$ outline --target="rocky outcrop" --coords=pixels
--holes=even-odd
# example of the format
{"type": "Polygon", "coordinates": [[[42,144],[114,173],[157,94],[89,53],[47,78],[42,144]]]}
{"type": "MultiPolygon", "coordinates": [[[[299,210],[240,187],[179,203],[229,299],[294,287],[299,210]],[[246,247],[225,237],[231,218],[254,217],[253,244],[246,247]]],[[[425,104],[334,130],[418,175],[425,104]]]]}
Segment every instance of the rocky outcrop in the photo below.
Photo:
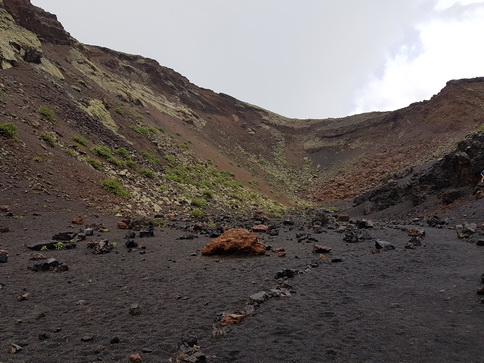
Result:
{"type": "Polygon", "coordinates": [[[22,60],[28,62],[40,64],[42,54],[41,43],[35,34],[18,25],[6,9],[4,5],[0,1],[0,63],[1,69],[5,69],[13,67],[17,62],[22,60]]]}
{"type": "Polygon", "coordinates": [[[422,204],[430,195],[437,195],[443,204],[450,204],[466,195],[472,194],[471,189],[479,183],[480,173],[484,168],[484,132],[479,132],[468,136],[460,142],[455,150],[436,162],[427,170],[420,172],[413,172],[408,176],[392,179],[380,187],[369,191],[356,198],[354,202],[356,206],[364,204],[367,213],[383,210],[391,206],[410,200],[415,205],[422,204]]]}
{"type": "Polygon", "coordinates": [[[65,31],[62,25],[54,14],[49,13],[38,7],[33,6],[29,0],[3,0],[3,7],[15,20],[18,25],[38,35],[41,41],[61,45],[73,45],[75,41],[68,32],[65,31]]]}

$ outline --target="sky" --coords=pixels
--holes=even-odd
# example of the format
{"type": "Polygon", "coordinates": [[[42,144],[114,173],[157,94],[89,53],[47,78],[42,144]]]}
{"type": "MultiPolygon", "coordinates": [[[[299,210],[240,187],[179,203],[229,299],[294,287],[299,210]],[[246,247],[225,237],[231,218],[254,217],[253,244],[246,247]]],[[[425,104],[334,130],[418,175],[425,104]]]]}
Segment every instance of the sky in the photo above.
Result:
{"type": "Polygon", "coordinates": [[[484,0],[195,0],[89,0],[77,1],[55,0],[30,0],[33,4],[56,15],[67,31],[80,42],[152,58],[183,75],[196,85],[229,95],[285,116],[301,119],[339,117],[370,111],[386,111],[399,109],[412,103],[428,99],[441,90],[448,80],[484,76],[484,49],[481,38],[484,33],[484,0]]]}

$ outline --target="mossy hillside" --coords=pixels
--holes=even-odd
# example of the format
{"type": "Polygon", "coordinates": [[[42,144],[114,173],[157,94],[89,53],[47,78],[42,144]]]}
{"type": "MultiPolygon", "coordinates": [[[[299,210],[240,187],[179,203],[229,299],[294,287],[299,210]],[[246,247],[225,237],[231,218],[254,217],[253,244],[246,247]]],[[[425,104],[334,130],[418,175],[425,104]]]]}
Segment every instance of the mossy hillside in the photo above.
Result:
{"type": "Polygon", "coordinates": [[[89,60],[81,53],[73,48],[70,52],[73,65],[86,76],[95,82],[104,89],[125,102],[133,104],[144,105],[150,105],[154,107],[162,113],[182,120],[192,125],[196,128],[201,129],[206,125],[206,121],[195,111],[181,104],[171,102],[163,95],[159,93],[154,93],[147,85],[136,81],[134,78],[145,79],[149,76],[139,70],[135,69],[128,63],[121,63],[120,66],[123,66],[132,71],[135,76],[130,79],[121,79],[117,74],[112,74],[105,70],[102,70],[89,60]]]}
{"type": "Polygon", "coordinates": [[[37,36],[33,33],[20,26],[17,25],[11,15],[2,7],[0,9],[0,65],[1,69],[7,69],[12,67],[17,62],[26,57],[27,52],[42,54],[42,49],[41,44],[37,36]]]}

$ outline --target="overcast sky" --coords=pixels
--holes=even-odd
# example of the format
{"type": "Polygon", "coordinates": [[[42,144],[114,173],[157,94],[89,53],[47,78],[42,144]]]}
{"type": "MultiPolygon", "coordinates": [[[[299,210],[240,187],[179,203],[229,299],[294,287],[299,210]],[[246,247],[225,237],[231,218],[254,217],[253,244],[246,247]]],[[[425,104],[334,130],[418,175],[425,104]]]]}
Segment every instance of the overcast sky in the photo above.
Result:
{"type": "Polygon", "coordinates": [[[199,86],[221,92],[289,117],[304,118],[340,117],[361,112],[379,110],[394,110],[431,97],[442,89],[448,80],[484,76],[484,0],[136,0],[89,0],[77,1],[55,0],[30,0],[36,5],[56,15],[67,31],[82,43],[98,45],[155,59],[162,65],[172,68],[199,86]]]}

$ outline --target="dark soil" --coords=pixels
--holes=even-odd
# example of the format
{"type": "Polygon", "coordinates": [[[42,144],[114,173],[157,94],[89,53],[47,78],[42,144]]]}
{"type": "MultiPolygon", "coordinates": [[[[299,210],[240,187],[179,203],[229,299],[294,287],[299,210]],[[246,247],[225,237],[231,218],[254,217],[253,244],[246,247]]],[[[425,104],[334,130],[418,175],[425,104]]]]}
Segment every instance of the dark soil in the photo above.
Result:
{"type": "MultiPolygon", "coordinates": [[[[484,248],[469,240],[458,239],[450,224],[443,228],[374,223],[375,227],[367,230],[370,239],[355,243],[343,242],[344,233],[324,227],[320,233],[314,233],[311,218],[294,218],[295,225],[284,225],[282,219],[271,219],[266,223],[280,230],[278,236],[260,233],[261,240],[275,248],[284,248],[287,256],[281,257],[271,249],[262,257],[202,257],[199,251],[211,238],[202,234],[192,239],[177,239],[192,233],[191,227],[197,222],[175,221],[155,229],[155,238],[134,238],[141,248],[129,252],[124,244],[127,231],[115,228],[119,218],[99,215],[72,202],[53,198],[54,203],[47,205],[32,200],[32,208],[11,209],[12,216],[0,214],[0,226],[7,226],[11,231],[0,234],[0,248],[9,251],[9,262],[0,264],[1,299],[0,362],[60,362],[129,361],[130,354],[139,353],[144,362],[162,362],[174,357],[183,341],[195,342],[210,362],[362,362],[426,362],[430,361],[475,362],[482,361],[484,306],[476,290],[483,286],[480,277],[484,270],[484,248]],[[27,268],[39,262],[28,260],[32,253],[25,245],[48,240],[57,232],[76,231],[92,223],[101,224],[109,229],[77,243],[77,248],[41,252],[47,257],[53,257],[70,267],[66,272],[33,272],[27,268]],[[237,313],[245,310],[251,295],[277,287],[287,288],[291,293],[288,297],[274,297],[254,306],[256,311],[241,323],[223,328],[217,318],[220,313],[237,313]],[[105,238],[117,243],[111,253],[95,255],[87,247],[87,242],[105,238]],[[412,250],[403,248],[409,239],[408,228],[424,228],[423,245],[412,250]],[[377,238],[392,243],[397,249],[378,253],[374,243],[377,238]],[[315,243],[332,247],[332,253],[322,255],[311,253],[315,243]],[[288,268],[297,274],[291,278],[275,279],[275,273],[288,268]],[[309,233],[315,240],[298,242],[297,233],[309,233]],[[84,217],[84,225],[71,225],[71,219],[79,214],[84,217]],[[130,315],[130,306],[139,303],[140,315],[130,315]],[[11,354],[12,343],[23,349],[11,354]],[[111,343],[116,336],[120,343],[111,343]],[[18,301],[23,294],[26,300],[18,301]]],[[[226,227],[247,227],[257,222],[251,220],[226,222],[226,227]]],[[[352,226],[350,222],[340,222],[340,226],[352,226]]]]}

